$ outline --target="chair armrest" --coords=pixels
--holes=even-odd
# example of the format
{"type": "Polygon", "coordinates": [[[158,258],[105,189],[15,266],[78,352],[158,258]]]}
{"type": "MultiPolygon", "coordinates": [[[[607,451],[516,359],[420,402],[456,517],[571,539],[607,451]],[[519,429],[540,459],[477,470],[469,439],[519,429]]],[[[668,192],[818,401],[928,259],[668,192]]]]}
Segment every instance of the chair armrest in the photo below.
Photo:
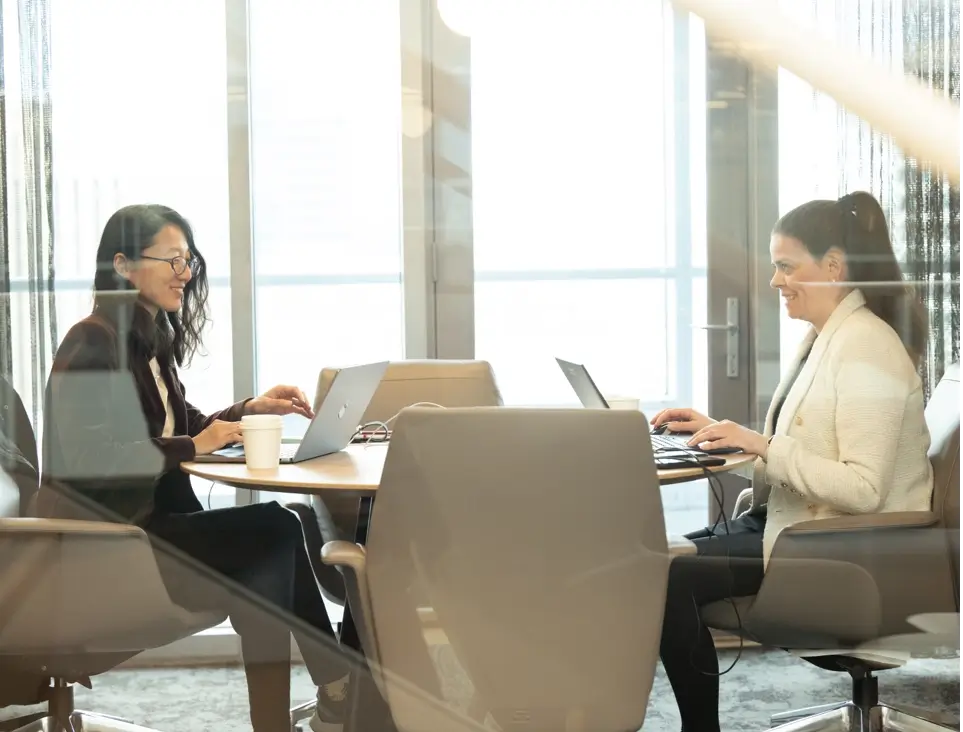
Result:
{"type": "Polygon", "coordinates": [[[739,493],[733,509],[732,517],[733,521],[750,508],[752,501],[752,488],[746,488],[739,493]]]}
{"type": "Polygon", "coordinates": [[[47,535],[51,534],[70,535],[86,535],[107,538],[114,536],[119,537],[138,537],[144,535],[143,530],[136,526],[118,523],[59,519],[27,518],[0,518],[0,534],[27,536],[25,535],[47,535]]]}
{"type": "MultiPolygon", "coordinates": [[[[380,666],[380,653],[373,634],[373,617],[367,581],[366,564],[366,550],[363,546],[345,541],[333,541],[324,543],[321,553],[322,562],[327,565],[336,566],[343,575],[348,605],[365,655],[376,667],[380,666]]],[[[384,680],[375,672],[376,681],[384,691],[384,680]]]]}
{"type": "Polygon", "coordinates": [[[345,541],[329,541],[322,546],[321,559],[325,564],[341,568],[345,567],[349,568],[354,572],[363,574],[365,569],[366,551],[363,546],[345,541]]]}
{"type": "Polygon", "coordinates": [[[698,552],[695,543],[683,536],[670,536],[668,537],[668,550],[670,557],[686,555],[694,555],[698,552]]]}
{"type": "Polygon", "coordinates": [[[898,512],[852,515],[824,518],[801,522],[788,527],[783,531],[791,534],[832,532],[906,527],[915,528],[933,526],[939,521],[936,513],[929,511],[898,512]]]}

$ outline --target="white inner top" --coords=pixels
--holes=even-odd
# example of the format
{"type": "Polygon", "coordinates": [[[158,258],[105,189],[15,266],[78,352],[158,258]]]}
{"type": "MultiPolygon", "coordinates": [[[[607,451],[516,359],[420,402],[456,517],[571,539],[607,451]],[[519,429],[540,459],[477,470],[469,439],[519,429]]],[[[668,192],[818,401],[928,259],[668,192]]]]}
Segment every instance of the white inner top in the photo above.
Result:
{"type": "Polygon", "coordinates": [[[158,361],[154,357],[150,361],[150,365],[160,397],[165,406],[166,417],[161,437],[172,437],[174,434],[174,417],[171,405],[167,386],[162,376],[158,361]]]}

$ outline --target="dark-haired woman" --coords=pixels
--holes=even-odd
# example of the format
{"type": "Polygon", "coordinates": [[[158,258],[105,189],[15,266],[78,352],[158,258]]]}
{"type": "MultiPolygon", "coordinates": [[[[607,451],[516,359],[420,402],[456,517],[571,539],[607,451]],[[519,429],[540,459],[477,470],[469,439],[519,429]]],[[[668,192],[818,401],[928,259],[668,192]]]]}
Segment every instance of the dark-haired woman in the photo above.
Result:
{"type": "Polygon", "coordinates": [[[309,559],[299,517],[274,502],[217,510],[203,510],[180,464],[240,440],[240,418],[246,414],[312,414],[305,395],[296,387],[280,386],[206,417],[187,401],[177,371],[197,350],[207,318],[208,286],[204,262],[187,221],[173,209],[158,205],[133,205],[118,210],[107,222],[97,251],[94,312],[69,330],[55,357],[45,403],[44,462],[45,484],[65,487],[57,501],[68,497],[97,517],[141,525],[150,536],[170,597],[190,610],[225,610],[241,637],[255,732],[279,732],[289,730],[290,634],[292,627],[318,692],[318,712],[310,723],[315,731],[340,729],[349,666],[338,648],[309,559]]]}
{"type": "Polygon", "coordinates": [[[779,291],[789,316],[812,325],[792,365],[777,388],[762,434],[730,421],[716,421],[689,409],[666,409],[654,416],[653,425],[667,424],[669,430],[694,433],[688,443],[706,448],[735,447],[755,456],[752,508],[729,525],[691,533],[698,554],[676,558],[671,565],[660,653],[681,713],[684,732],[713,732],[719,729],[718,662],[710,633],[700,620],[699,608],[707,603],[758,592],[773,545],[781,529],[802,521],[835,516],[929,509],[933,483],[922,389],[916,368],[925,346],[926,324],[921,305],[903,281],[880,205],[869,193],[852,193],[836,201],[814,200],[784,215],[773,228],[770,249],[774,273],[770,285],[779,291]]]}

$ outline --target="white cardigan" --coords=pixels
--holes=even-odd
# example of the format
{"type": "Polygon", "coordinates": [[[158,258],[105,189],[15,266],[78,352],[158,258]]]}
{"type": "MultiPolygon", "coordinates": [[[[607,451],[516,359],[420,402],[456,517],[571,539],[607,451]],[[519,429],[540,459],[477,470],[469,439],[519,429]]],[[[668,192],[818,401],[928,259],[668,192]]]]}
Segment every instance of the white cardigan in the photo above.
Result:
{"type": "Polygon", "coordinates": [[[840,302],[819,334],[812,330],[807,334],[793,364],[778,387],[767,416],[765,434],[772,437],[766,461],[756,459],[753,474],[753,508],[768,503],[763,555],[767,562],[778,534],[786,527],[806,520],[851,514],[929,510],[933,485],[932,467],[927,457],[930,438],[924,419],[924,403],[921,381],[897,333],[867,308],[862,294],[857,288],[840,302]],[[786,395],[777,424],[773,425],[773,407],[786,395]],[[811,344],[811,351],[796,380],[791,380],[811,344]]]}

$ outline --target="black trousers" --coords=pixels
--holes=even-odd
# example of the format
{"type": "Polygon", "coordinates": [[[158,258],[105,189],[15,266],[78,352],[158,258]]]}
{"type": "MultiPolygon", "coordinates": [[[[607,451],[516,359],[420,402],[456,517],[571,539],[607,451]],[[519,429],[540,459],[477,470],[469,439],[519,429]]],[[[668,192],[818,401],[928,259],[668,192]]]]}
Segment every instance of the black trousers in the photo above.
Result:
{"type": "Polygon", "coordinates": [[[765,517],[743,516],[735,520],[688,534],[697,546],[697,555],[675,557],[670,567],[660,651],[662,662],[679,706],[684,732],[716,732],[719,728],[719,665],[711,635],[699,617],[699,607],[727,598],[756,594],[763,579],[762,541],[765,517]]]}
{"type": "Polygon", "coordinates": [[[164,581],[173,602],[191,610],[216,610],[228,613],[242,643],[245,664],[290,664],[290,635],[293,631],[312,679],[318,686],[343,678],[349,671],[348,661],[338,647],[308,555],[300,517],[275,502],[229,508],[182,513],[155,513],[142,525],[152,541],[164,581]]]}

